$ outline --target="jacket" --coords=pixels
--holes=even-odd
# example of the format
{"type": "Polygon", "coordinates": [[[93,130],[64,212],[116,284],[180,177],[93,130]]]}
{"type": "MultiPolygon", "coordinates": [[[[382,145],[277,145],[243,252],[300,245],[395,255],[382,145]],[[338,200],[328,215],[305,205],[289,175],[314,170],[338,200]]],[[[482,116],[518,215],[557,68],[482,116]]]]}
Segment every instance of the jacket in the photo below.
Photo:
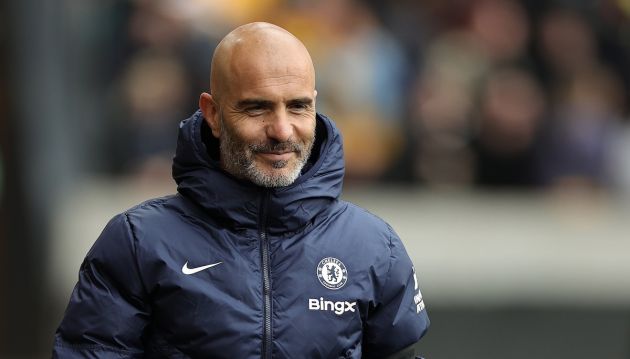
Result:
{"type": "Polygon", "coordinates": [[[399,238],[388,224],[364,210],[340,199],[344,168],[341,136],[331,120],[317,114],[316,141],[308,167],[291,186],[279,188],[264,188],[236,179],[222,170],[217,159],[217,141],[211,136],[201,113],[197,113],[180,124],[177,150],[173,166],[173,176],[178,185],[177,194],[147,201],[116,216],[109,222],[85,258],[63,319],[55,335],[53,358],[310,358],[384,358],[394,353],[414,353],[411,349],[427,331],[429,322],[412,264],[399,238]]]}

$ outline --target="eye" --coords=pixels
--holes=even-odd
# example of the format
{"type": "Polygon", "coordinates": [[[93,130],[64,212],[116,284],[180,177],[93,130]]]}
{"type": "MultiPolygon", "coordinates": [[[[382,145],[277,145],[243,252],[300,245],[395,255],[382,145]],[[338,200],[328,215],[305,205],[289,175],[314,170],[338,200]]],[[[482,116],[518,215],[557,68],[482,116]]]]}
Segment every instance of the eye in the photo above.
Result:
{"type": "Polygon", "coordinates": [[[303,112],[309,109],[310,109],[310,105],[306,103],[300,102],[295,102],[297,103],[293,103],[288,106],[289,110],[293,112],[303,112]]]}
{"type": "Polygon", "coordinates": [[[262,106],[255,105],[257,106],[253,106],[245,108],[244,111],[248,116],[252,116],[253,117],[262,115],[265,111],[265,108],[262,106]]]}

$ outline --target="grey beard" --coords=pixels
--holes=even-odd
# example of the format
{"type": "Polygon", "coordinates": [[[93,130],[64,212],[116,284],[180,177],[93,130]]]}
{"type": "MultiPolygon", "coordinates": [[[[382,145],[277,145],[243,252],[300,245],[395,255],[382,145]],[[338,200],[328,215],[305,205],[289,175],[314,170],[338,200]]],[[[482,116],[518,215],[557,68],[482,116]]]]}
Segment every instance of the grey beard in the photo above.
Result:
{"type": "MultiPolygon", "coordinates": [[[[229,173],[238,178],[246,179],[259,186],[263,187],[272,188],[289,186],[298,178],[310,155],[314,142],[314,138],[306,144],[306,147],[296,142],[272,144],[258,144],[248,145],[241,142],[235,137],[231,130],[226,127],[221,120],[222,132],[220,143],[221,162],[224,169],[229,173]],[[254,158],[256,152],[275,150],[290,149],[297,152],[297,161],[294,166],[294,168],[287,173],[266,173],[257,167],[254,158]]],[[[282,169],[290,165],[290,161],[285,160],[272,162],[273,169],[282,169]]]]}

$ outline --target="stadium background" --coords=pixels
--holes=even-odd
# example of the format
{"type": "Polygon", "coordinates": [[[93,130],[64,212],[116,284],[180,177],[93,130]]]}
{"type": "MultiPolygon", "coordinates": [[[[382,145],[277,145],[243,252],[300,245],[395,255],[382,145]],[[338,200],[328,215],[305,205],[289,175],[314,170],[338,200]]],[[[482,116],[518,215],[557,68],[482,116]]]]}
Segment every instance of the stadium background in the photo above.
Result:
{"type": "Polygon", "coordinates": [[[0,358],[46,358],[84,254],[111,216],[145,198],[174,192],[169,170],[178,122],[195,110],[198,93],[207,89],[210,56],[218,40],[236,25],[255,20],[273,21],[295,33],[310,49],[317,69],[318,109],[336,119],[345,135],[347,174],[344,196],[388,220],[400,233],[415,263],[433,325],[422,346],[428,358],[630,358],[630,119],[630,2],[626,0],[587,1],[445,0],[352,1],[348,0],[138,0],[134,1],[14,0],[0,4],[0,348],[0,358]]]}

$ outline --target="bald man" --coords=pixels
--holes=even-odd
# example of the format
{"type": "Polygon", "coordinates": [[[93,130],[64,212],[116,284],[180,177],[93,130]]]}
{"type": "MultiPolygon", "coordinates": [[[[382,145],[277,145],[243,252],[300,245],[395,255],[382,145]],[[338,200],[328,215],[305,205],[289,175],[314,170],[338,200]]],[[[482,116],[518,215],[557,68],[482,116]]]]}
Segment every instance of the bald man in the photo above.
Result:
{"type": "Polygon", "coordinates": [[[147,201],[112,218],[81,264],[79,279],[55,338],[53,358],[364,358],[418,358],[419,342],[430,326],[415,270],[398,236],[388,224],[364,210],[340,199],[344,169],[341,135],[331,120],[316,112],[315,76],[312,61],[304,45],[286,30],[267,23],[253,23],[239,27],[227,35],[216,48],[211,67],[211,91],[200,95],[198,112],[181,122],[173,172],[178,194],[147,201]]]}
{"type": "Polygon", "coordinates": [[[311,59],[304,45],[296,38],[285,30],[271,24],[256,23],[239,27],[223,39],[216,49],[211,66],[211,84],[212,94],[204,93],[200,96],[199,105],[213,136],[220,139],[220,161],[223,169],[238,178],[246,179],[262,187],[283,187],[294,183],[306,163],[314,143],[316,118],[315,105],[315,74],[311,59]]]}

